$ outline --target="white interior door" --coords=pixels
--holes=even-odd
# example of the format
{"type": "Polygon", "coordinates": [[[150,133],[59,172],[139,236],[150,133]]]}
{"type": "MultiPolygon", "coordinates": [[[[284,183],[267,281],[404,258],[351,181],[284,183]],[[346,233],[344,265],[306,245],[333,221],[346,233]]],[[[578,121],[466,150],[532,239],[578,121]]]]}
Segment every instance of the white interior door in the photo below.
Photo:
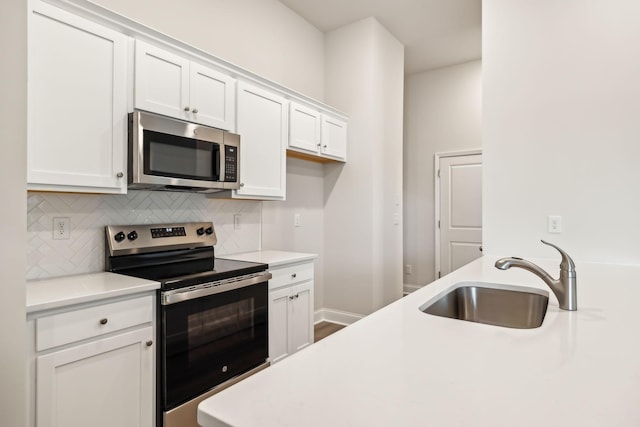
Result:
{"type": "Polygon", "coordinates": [[[468,155],[445,156],[439,157],[439,167],[436,171],[439,176],[439,215],[436,233],[439,237],[439,244],[435,251],[439,254],[439,266],[438,273],[440,277],[474,260],[482,255],[482,154],[470,154],[468,155]]]}

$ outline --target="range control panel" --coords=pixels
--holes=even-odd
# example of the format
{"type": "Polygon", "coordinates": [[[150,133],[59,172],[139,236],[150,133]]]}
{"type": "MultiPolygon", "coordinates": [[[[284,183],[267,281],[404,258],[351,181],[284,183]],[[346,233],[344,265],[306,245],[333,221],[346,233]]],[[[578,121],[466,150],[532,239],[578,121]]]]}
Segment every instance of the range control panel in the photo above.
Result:
{"type": "Polygon", "coordinates": [[[186,236],[186,231],[184,227],[166,227],[164,228],[151,228],[151,234],[152,238],[174,237],[179,236],[186,236]]]}
{"type": "Polygon", "coordinates": [[[106,226],[106,244],[110,256],[170,250],[206,246],[213,246],[218,242],[212,222],[199,222],[197,223],[168,224],[113,226],[106,226]]]}

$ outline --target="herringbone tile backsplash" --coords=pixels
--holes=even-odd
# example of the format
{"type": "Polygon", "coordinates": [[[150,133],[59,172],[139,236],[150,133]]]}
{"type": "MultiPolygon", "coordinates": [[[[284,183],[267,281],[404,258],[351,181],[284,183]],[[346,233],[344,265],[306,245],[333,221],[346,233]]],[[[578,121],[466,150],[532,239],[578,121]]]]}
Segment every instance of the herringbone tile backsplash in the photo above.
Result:
{"type": "Polygon", "coordinates": [[[217,255],[259,250],[261,245],[261,201],[251,201],[209,199],[200,194],[169,192],[129,191],[128,195],[108,195],[52,193],[29,193],[27,201],[27,280],[104,271],[105,225],[158,224],[199,221],[213,221],[218,241],[215,250],[217,255]],[[70,217],[70,240],[53,240],[53,221],[55,217],[70,217]],[[240,229],[234,229],[233,214],[240,214],[240,229]]]}

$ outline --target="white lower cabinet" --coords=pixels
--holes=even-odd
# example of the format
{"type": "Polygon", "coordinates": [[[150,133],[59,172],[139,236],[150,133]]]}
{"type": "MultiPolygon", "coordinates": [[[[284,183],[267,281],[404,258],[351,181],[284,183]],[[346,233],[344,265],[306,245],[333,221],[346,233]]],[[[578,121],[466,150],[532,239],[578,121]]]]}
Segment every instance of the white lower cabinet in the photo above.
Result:
{"type": "Polygon", "coordinates": [[[31,366],[31,426],[46,427],[105,427],[109,426],[136,427],[150,427],[154,426],[155,384],[155,350],[153,320],[153,295],[140,297],[50,314],[36,314],[36,318],[29,321],[31,366]]]}
{"type": "Polygon", "coordinates": [[[314,315],[313,288],[313,261],[294,265],[288,265],[269,269],[274,278],[270,281],[269,304],[269,356],[271,363],[275,363],[313,343],[314,339],[313,321],[314,315]]]}
{"type": "Polygon", "coordinates": [[[147,347],[153,345],[153,331],[151,326],[108,338],[98,339],[86,344],[75,346],[48,354],[36,358],[37,379],[36,384],[36,417],[39,427],[134,426],[151,426],[153,415],[152,407],[153,387],[153,351],[147,347]]]}

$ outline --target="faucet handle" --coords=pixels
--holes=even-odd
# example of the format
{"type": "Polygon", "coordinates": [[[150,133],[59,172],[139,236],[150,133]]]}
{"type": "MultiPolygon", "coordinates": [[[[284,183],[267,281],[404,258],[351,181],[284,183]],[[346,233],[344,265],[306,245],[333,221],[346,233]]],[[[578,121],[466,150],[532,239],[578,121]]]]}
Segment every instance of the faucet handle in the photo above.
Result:
{"type": "Polygon", "coordinates": [[[562,257],[562,260],[560,264],[560,269],[570,272],[575,272],[575,264],[571,257],[563,250],[557,246],[551,243],[541,240],[542,243],[552,247],[559,251],[562,257]]]}

